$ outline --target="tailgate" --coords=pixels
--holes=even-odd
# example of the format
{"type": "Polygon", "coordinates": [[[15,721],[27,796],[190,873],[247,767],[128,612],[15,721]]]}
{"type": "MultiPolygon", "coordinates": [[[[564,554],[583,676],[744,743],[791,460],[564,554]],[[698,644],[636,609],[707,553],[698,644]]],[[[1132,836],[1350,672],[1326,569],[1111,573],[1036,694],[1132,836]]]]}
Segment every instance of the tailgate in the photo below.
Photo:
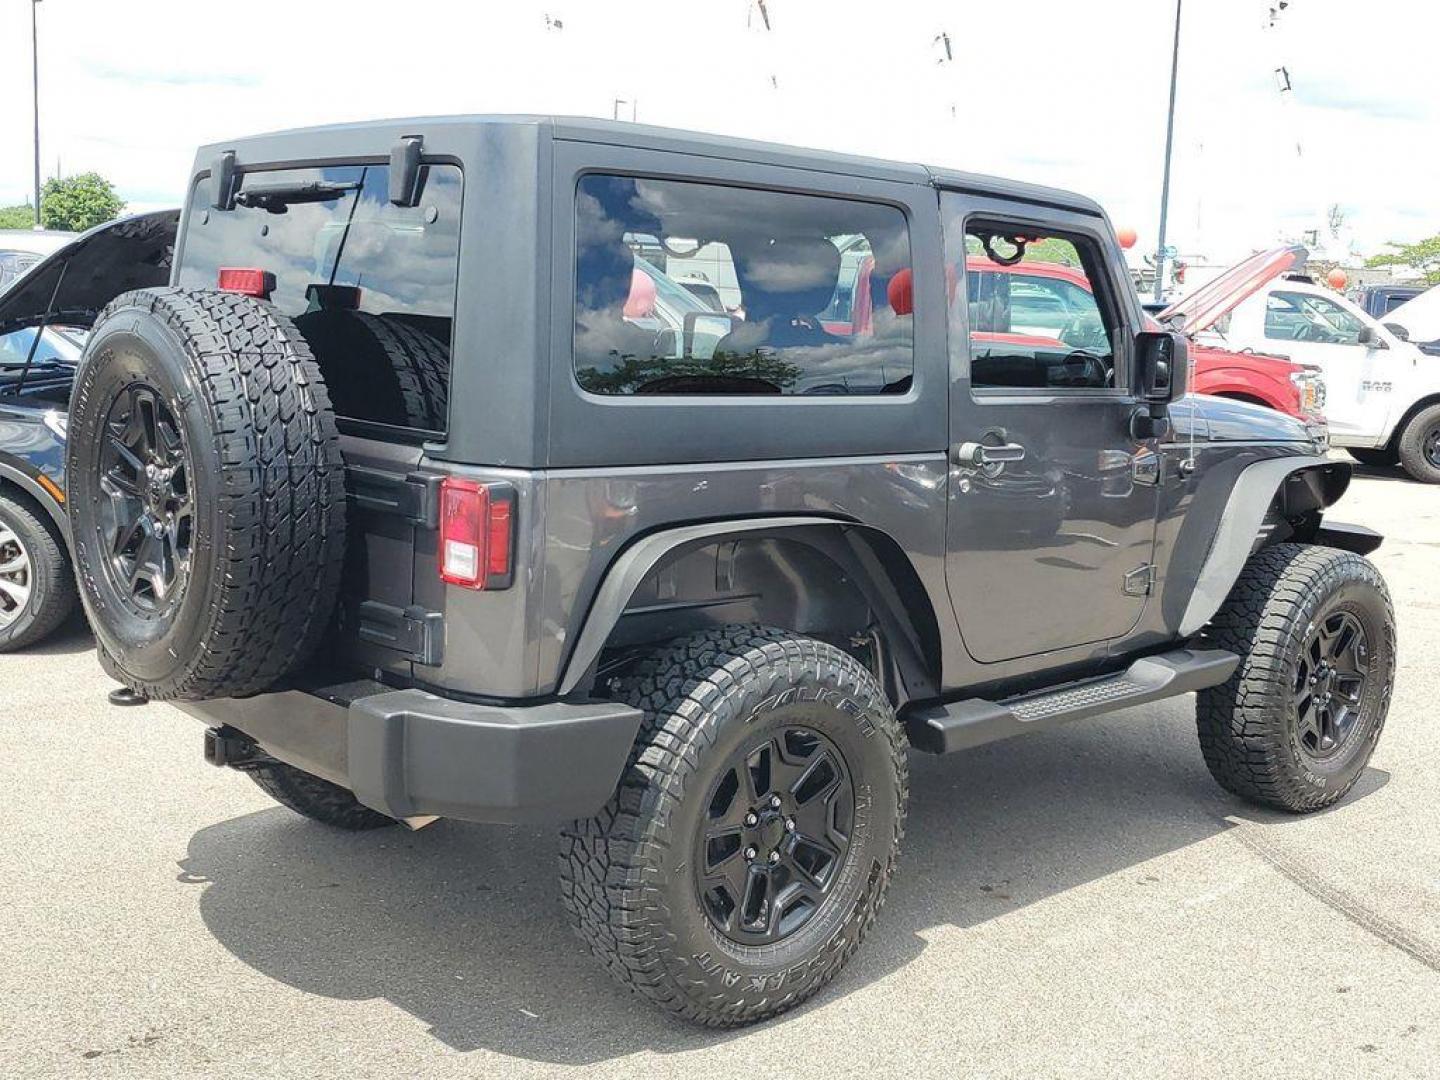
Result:
{"type": "Polygon", "coordinates": [[[334,659],[345,664],[411,677],[415,663],[437,665],[443,643],[443,596],[434,567],[440,474],[419,472],[422,450],[414,446],[345,435],[341,439],[346,468],[347,508],[347,549],[340,607],[341,634],[334,659]],[[417,581],[438,586],[417,588],[417,581]]]}

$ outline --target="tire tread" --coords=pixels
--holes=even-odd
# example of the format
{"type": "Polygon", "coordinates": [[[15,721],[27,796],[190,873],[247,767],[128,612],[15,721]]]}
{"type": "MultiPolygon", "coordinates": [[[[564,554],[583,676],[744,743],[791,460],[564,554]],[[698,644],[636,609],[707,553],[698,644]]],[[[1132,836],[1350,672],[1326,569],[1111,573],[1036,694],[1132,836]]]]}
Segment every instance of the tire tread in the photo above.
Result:
{"type": "Polygon", "coordinates": [[[1398,462],[1412,478],[1425,483],[1440,483],[1440,467],[1428,460],[1424,451],[1425,435],[1440,426],[1440,404],[1433,404],[1422,409],[1408,420],[1395,442],[1398,462]]]}
{"type": "Polygon", "coordinates": [[[56,529],[39,508],[27,496],[0,491],[0,512],[20,526],[17,530],[32,562],[31,598],[26,612],[11,626],[0,629],[0,652],[14,651],[38,643],[55,631],[74,610],[78,597],[74,576],[63,540],[56,529]]]}
{"type": "Polygon", "coordinates": [[[277,761],[249,767],[245,770],[258,786],[278,802],[299,814],[332,827],[349,831],[364,831],[396,824],[396,820],[359,803],[352,792],[290,765],[277,761]]]}
{"type": "Polygon", "coordinates": [[[894,872],[908,799],[907,739],[870,671],[838,648],[781,630],[750,625],[730,625],[679,638],[641,661],[620,685],[616,696],[644,710],[644,720],[615,798],[594,818],[572,822],[563,830],[560,875],[562,903],[572,927],[611,975],[671,1014],[709,1026],[726,1027],[754,1022],[787,1010],[815,993],[838,973],[873,924],[894,872]],[[864,705],[887,719],[878,725],[898,780],[896,824],[887,859],[865,902],[858,903],[855,933],[836,935],[836,946],[815,958],[802,978],[779,996],[746,1003],[709,994],[667,932],[665,907],[653,885],[668,838],[666,824],[688,776],[715,741],[720,725],[709,706],[727,694],[753,687],[755,701],[777,683],[805,669],[825,669],[855,692],[864,705]]]}
{"type": "MultiPolygon", "coordinates": [[[[1388,614],[1392,609],[1383,579],[1373,565],[1359,555],[1337,549],[1282,542],[1252,554],[1226,601],[1204,632],[1207,643],[1239,654],[1242,660],[1227,682],[1197,694],[1197,727],[1203,756],[1211,774],[1224,789],[1251,802],[1295,812],[1309,812],[1339,801],[1355,783],[1362,769],[1340,788],[1319,792],[1304,783],[1289,756],[1287,716],[1291,664],[1307,633],[1306,599],[1326,595],[1346,583],[1360,580],[1379,591],[1388,614]]],[[[1392,638],[1384,655],[1393,657],[1393,613],[1386,622],[1392,638]]],[[[1375,731],[1368,740],[1372,748],[1384,720],[1383,708],[1375,731]]]]}
{"type": "MultiPolygon", "coordinates": [[[[329,626],[339,591],[345,543],[344,467],[328,392],[308,345],[289,318],[271,304],[232,293],[171,287],[133,291],[119,295],[101,312],[96,327],[138,309],[157,317],[183,343],[187,371],[210,416],[209,432],[186,432],[191,440],[210,438],[212,445],[192,448],[193,457],[220,462],[219,515],[224,527],[214,540],[213,598],[203,634],[175,672],[164,680],[140,679],[125,672],[123,654],[113,656],[128,686],[150,698],[192,700],[252,694],[268,688],[311,656],[329,626]]],[[[91,618],[103,622],[105,610],[92,606],[91,618]]]]}

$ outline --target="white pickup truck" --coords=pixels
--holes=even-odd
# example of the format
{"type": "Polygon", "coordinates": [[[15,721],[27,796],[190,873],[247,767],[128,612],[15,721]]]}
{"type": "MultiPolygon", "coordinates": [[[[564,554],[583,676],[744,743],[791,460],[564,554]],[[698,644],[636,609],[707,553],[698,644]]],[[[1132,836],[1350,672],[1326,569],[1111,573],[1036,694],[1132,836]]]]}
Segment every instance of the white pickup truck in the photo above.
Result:
{"type": "Polygon", "coordinates": [[[1440,285],[1432,287],[1388,312],[1384,317],[1385,326],[1431,355],[1440,355],[1440,285]]]}
{"type": "Polygon", "coordinates": [[[1339,295],[1299,273],[1308,253],[1298,245],[1255,254],[1171,308],[1170,319],[1204,311],[1211,317],[1198,335],[1236,351],[1254,350],[1320,368],[1327,389],[1325,409],[1332,444],[1345,448],[1362,464],[1401,465],[1416,480],[1440,484],[1440,357],[1428,354],[1339,295]]]}

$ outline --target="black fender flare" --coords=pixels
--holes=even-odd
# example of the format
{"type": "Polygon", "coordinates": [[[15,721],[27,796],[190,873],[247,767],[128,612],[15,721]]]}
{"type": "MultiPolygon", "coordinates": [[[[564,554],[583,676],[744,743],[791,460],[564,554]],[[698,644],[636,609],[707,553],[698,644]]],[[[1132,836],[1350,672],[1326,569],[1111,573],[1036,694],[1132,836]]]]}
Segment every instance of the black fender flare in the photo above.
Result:
{"type": "Polygon", "coordinates": [[[7,481],[12,483],[28,496],[38,503],[58,529],[68,548],[69,544],[69,530],[66,512],[62,504],[58,501],[30,475],[11,464],[0,461],[0,481],[7,481]]]}
{"type": "Polygon", "coordinates": [[[1353,470],[1348,462],[1308,455],[1271,458],[1250,463],[1240,472],[1228,494],[1213,539],[1190,594],[1179,627],[1179,634],[1188,638],[1209,622],[1228,596],[1243,567],[1253,551],[1264,520],[1278,497],[1284,510],[1296,513],[1322,509],[1334,504],[1348,488],[1353,470]]]}
{"type": "Polygon", "coordinates": [[[562,673],[558,691],[561,696],[572,693],[590,671],[640,583],[664,560],[728,537],[766,538],[777,537],[803,543],[825,554],[847,574],[871,606],[885,633],[909,699],[936,695],[940,676],[939,628],[933,608],[906,559],[913,582],[896,582],[896,568],[886,564],[886,557],[905,559],[897,543],[882,531],[843,518],[815,516],[786,516],[719,520],[664,529],[641,536],[616,556],[598,587],[562,673]]]}

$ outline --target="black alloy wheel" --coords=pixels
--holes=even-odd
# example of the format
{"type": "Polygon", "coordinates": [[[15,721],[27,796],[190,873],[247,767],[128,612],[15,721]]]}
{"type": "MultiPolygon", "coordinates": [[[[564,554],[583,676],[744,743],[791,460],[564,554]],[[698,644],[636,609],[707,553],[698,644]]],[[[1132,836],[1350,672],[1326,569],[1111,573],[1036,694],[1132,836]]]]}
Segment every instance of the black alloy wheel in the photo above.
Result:
{"type": "Polygon", "coordinates": [[[736,944],[758,946],[782,941],[806,925],[828,899],[849,851],[855,796],[849,768],[837,746],[827,737],[806,727],[788,727],[746,743],[729,758],[707,795],[694,858],[697,891],[706,916],[714,928],[736,944]]]}
{"type": "Polygon", "coordinates": [[[1404,423],[1395,438],[1395,447],[1399,463],[1413,478],[1426,483],[1440,483],[1440,403],[1424,406],[1404,423]]]}
{"type": "Polygon", "coordinates": [[[612,975],[662,1008],[706,1025],[729,1027],[765,1019],[797,1006],[835,977],[873,926],[894,873],[908,800],[907,739],[883,686],[862,662],[836,646],[775,627],[734,624],[692,631],[642,655],[610,686],[615,698],[641,709],[643,718],[616,793],[596,814],[562,828],[560,895],[571,925],[612,975]]]}
{"type": "Polygon", "coordinates": [[[100,451],[100,488],[104,496],[99,507],[101,537],[106,546],[102,563],[113,588],[133,613],[147,618],[172,612],[183,596],[190,566],[195,510],[191,492],[191,464],[183,432],[168,406],[153,387],[134,381],[122,387],[111,403],[105,422],[105,440],[100,451]]]}
{"type": "Polygon", "coordinates": [[[1297,720],[1296,732],[1302,751],[1314,761],[1324,761],[1340,753],[1356,729],[1370,667],[1368,640],[1362,623],[1351,613],[1340,611],[1324,617],[1308,639],[1297,663],[1294,695],[1297,720]]]}
{"type": "Polygon", "coordinates": [[[1424,456],[1428,463],[1434,467],[1440,470],[1440,424],[1437,424],[1426,432],[1423,438],[1422,447],[1424,456]]]}
{"type": "Polygon", "coordinates": [[[1196,705],[1197,731],[1207,767],[1221,787],[1254,803],[1298,813],[1318,811],[1342,799],[1363,774],[1383,729],[1392,694],[1396,663],[1396,632],[1393,608],[1382,575],[1364,557],[1341,549],[1282,542],[1252,553],[1229,595],[1202,634],[1206,643],[1237,654],[1240,662],[1225,683],[1200,691],[1196,705]]]}
{"type": "Polygon", "coordinates": [[[245,697],[268,689],[308,661],[331,627],[345,555],[345,500],[339,436],[324,380],[303,337],[285,313],[252,297],[206,289],[156,288],[125,293],[108,303],[91,330],[75,375],[64,464],[77,583],[108,675],[150,701],[245,697]]]}

